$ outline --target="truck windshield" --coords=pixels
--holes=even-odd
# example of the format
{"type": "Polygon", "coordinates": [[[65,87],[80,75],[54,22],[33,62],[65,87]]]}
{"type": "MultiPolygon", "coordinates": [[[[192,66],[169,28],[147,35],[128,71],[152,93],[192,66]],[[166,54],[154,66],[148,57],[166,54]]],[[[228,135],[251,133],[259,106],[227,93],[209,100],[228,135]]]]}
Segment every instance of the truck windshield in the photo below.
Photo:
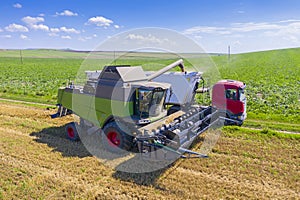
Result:
{"type": "Polygon", "coordinates": [[[139,113],[141,118],[151,117],[154,116],[158,116],[161,112],[163,108],[163,102],[165,90],[164,92],[163,90],[159,91],[151,90],[139,89],[138,94],[139,104],[138,109],[138,113],[139,113]]]}
{"type": "Polygon", "coordinates": [[[246,95],[244,90],[243,89],[239,89],[239,100],[243,102],[246,100],[246,95]]]}

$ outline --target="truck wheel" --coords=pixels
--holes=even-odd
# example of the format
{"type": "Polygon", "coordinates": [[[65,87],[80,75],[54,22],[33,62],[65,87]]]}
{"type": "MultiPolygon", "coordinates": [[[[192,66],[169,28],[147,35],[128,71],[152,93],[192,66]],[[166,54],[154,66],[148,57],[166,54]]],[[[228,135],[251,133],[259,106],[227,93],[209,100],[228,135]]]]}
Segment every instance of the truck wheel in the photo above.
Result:
{"type": "Polygon", "coordinates": [[[133,145],[133,137],[129,135],[123,130],[119,127],[115,121],[112,121],[105,125],[103,129],[102,139],[104,147],[109,151],[115,153],[120,153],[122,149],[123,150],[130,151],[133,145]]]}
{"type": "Polygon", "coordinates": [[[79,140],[79,136],[74,122],[70,122],[72,123],[67,124],[66,129],[66,135],[68,139],[72,141],[76,141],[79,140]]]}
{"type": "MultiPolygon", "coordinates": [[[[228,120],[225,120],[224,125],[225,126],[233,125],[232,124],[232,122],[228,120]]],[[[226,118],[230,119],[230,117],[228,113],[226,113],[226,118]]]]}
{"type": "Polygon", "coordinates": [[[236,125],[241,127],[243,125],[243,121],[241,121],[236,124],[236,125]]]}

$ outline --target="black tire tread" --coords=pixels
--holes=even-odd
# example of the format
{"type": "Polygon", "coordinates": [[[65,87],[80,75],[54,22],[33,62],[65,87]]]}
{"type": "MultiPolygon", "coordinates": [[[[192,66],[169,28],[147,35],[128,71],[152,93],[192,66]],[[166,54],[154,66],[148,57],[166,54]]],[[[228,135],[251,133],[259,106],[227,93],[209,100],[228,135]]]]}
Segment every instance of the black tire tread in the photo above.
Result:
{"type": "MultiPolygon", "coordinates": [[[[110,129],[108,128],[112,128],[114,129],[119,133],[121,134],[122,138],[121,146],[119,147],[120,149],[128,151],[131,150],[131,149],[133,145],[133,136],[130,135],[125,132],[127,129],[126,130],[123,126],[121,129],[115,121],[111,121],[113,122],[110,122],[104,126],[103,131],[104,134],[102,135],[105,135],[105,138],[103,139],[107,140],[106,134],[106,130],[110,129]],[[122,130],[125,129],[125,131],[122,130]]],[[[114,151],[115,151],[111,148],[108,149],[114,151]]],[[[118,148],[116,148],[116,150],[117,151],[118,148]]]]}
{"type": "Polygon", "coordinates": [[[65,128],[67,140],[68,139],[72,141],[78,141],[79,140],[79,136],[76,128],[75,122],[70,122],[72,123],[67,124],[65,128]],[[69,127],[73,128],[75,136],[74,138],[70,138],[68,135],[68,132],[67,131],[69,127]]]}

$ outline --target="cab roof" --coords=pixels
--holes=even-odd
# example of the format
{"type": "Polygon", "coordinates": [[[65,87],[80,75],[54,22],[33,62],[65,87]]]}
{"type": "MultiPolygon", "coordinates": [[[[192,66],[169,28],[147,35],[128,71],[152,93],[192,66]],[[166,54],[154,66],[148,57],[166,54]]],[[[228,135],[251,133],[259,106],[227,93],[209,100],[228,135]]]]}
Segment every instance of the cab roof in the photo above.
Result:
{"type": "Polygon", "coordinates": [[[169,89],[172,85],[168,83],[160,82],[148,81],[147,77],[141,66],[133,66],[131,67],[127,65],[123,65],[121,66],[106,66],[102,71],[99,77],[100,80],[104,80],[112,82],[124,82],[122,83],[128,86],[141,87],[152,89],[156,88],[169,89]]]}
{"type": "Polygon", "coordinates": [[[128,82],[143,81],[147,80],[147,78],[141,66],[137,66],[131,67],[127,65],[120,65],[118,66],[105,66],[103,70],[101,72],[99,79],[104,80],[108,80],[114,82],[116,82],[121,81],[125,83],[128,82]]]}
{"type": "Polygon", "coordinates": [[[240,81],[232,80],[221,80],[217,82],[216,85],[231,86],[235,87],[242,88],[246,87],[246,84],[240,81]]]}

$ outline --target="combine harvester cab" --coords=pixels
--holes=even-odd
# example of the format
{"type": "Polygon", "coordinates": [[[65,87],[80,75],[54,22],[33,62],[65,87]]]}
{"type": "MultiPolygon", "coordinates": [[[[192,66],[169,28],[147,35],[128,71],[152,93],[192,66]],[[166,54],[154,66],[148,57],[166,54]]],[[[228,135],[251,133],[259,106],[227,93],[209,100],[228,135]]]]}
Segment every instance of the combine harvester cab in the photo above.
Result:
{"type": "MultiPolygon", "coordinates": [[[[183,62],[181,59],[173,63],[156,72],[149,72],[145,73],[141,67],[119,66],[107,66],[101,71],[94,72],[90,71],[86,72],[88,79],[84,86],[77,86],[71,85],[70,87],[60,88],[58,94],[58,104],[59,108],[58,113],[52,115],[53,118],[63,116],[72,113],[80,117],[80,127],[85,127],[87,135],[94,132],[101,132],[103,146],[111,152],[120,154],[125,151],[139,151],[143,157],[161,160],[170,158],[172,159],[182,157],[207,157],[199,153],[188,150],[193,140],[208,129],[228,118],[220,118],[220,105],[216,104],[212,106],[202,106],[197,104],[194,99],[202,74],[198,72],[185,72],[183,62]],[[181,67],[181,72],[173,72],[165,73],[176,66],[181,67]]],[[[224,91],[213,88],[213,98],[215,92],[225,95],[224,91]]],[[[234,118],[229,120],[237,122],[234,118]]],[[[72,131],[68,130],[67,134],[72,131]]]]}

